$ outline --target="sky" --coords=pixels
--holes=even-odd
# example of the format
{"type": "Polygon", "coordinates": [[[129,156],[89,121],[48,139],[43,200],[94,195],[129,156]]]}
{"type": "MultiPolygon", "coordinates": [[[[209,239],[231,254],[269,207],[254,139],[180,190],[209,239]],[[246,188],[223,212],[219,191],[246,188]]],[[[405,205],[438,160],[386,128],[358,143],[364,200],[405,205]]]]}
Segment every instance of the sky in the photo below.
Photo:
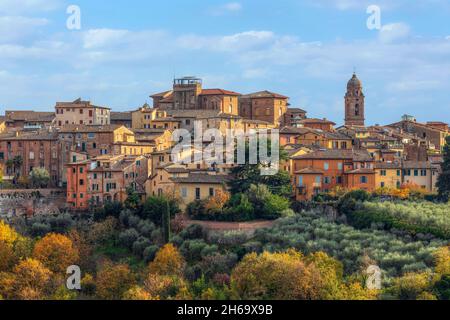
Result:
{"type": "Polygon", "coordinates": [[[289,96],[291,105],[307,110],[310,117],[326,118],[342,124],[344,116],[344,97],[347,83],[355,69],[364,86],[367,124],[388,124],[399,120],[404,113],[414,115],[418,121],[450,121],[450,0],[224,0],[173,0],[169,1],[127,0],[0,0],[0,112],[22,109],[40,111],[53,110],[56,101],[72,101],[79,97],[110,107],[115,111],[133,110],[147,102],[151,103],[149,95],[171,89],[173,77],[194,76],[202,78],[205,88],[221,88],[245,94],[265,89],[289,96]],[[366,22],[372,15],[366,11],[370,5],[379,6],[381,15],[381,28],[369,29],[366,22]],[[71,4],[80,8],[80,29],[67,28],[67,20],[73,21],[67,10],[71,4]]]}

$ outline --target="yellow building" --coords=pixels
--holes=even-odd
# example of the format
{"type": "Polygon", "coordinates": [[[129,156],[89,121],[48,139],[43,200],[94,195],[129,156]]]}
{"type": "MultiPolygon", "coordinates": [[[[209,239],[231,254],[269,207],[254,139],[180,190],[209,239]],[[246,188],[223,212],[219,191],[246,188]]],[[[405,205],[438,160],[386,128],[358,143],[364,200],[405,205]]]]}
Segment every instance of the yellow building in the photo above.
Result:
{"type": "Polygon", "coordinates": [[[400,188],[402,185],[402,167],[400,163],[393,163],[379,162],[374,164],[375,176],[375,188],[400,188]]]}
{"type": "Polygon", "coordinates": [[[6,118],[4,117],[0,117],[0,134],[6,132],[6,118]]]}
{"type": "Polygon", "coordinates": [[[188,170],[185,166],[179,165],[169,165],[164,167],[158,167],[146,183],[146,192],[147,196],[160,196],[165,195],[179,199],[181,208],[185,209],[187,205],[197,200],[204,200],[216,195],[218,191],[227,191],[227,183],[230,178],[228,175],[217,174],[213,172],[194,170],[188,170]]]}

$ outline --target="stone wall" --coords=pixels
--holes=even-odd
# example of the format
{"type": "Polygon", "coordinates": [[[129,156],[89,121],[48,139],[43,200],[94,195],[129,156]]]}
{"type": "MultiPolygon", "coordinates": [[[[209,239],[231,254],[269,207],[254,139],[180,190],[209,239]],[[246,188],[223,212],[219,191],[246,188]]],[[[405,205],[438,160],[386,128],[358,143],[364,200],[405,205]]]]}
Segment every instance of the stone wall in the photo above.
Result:
{"type": "Polygon", "coordinates": [[[35,215],[55,215],[60,213],[66,209],[65,192],[61,189],[28,189],[26,190],[0,190],[0,218],[10,218],[16,216],[21,216],[26,215],[30,216],[35,215]]]}

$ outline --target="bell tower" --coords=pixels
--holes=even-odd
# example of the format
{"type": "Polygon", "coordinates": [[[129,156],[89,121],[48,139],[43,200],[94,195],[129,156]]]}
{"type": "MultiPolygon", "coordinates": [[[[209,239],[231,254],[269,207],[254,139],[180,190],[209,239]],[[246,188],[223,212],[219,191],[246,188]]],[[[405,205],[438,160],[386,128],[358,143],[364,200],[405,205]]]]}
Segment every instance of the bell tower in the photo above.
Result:
{"type": "Polygon", "coordinates": [[[349,81],[347,85],[347,92],[345,96],[345,126],[365,126],[365,97],[363,93],[363,89],[361,81],[358,78],[354,72],[352,77],[349,81]]]}

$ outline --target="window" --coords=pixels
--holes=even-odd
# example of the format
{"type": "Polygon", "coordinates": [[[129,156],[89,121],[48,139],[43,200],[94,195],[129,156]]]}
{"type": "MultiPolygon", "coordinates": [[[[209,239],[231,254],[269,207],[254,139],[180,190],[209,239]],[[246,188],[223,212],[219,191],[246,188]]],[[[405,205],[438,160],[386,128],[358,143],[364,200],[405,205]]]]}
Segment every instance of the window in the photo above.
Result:
{"type": "Polygon", "coordinates": [[[76,168],[73,168],[72,171],[73,174],[77,173],[76,172],[76,168]]]}
{"type": "Polygon", "coordinates": [[[84,172],[84,168],[82,167],[80,167],[80,173],[82,174],[84,172]]]}
{"type": "Polygon", "coordinates": [[[29,159],[32,160],[36,159],[35,158],[35,155],[33,151],[30,151],[29,155],[29,159]]]}
{"type": "Polygon", "coordinates": [[[201,198],[201,192],[200,188],[196,188],[196,200],[200,200],[201,198]]]}
{"type": "Polygon", "coordinates": [[[387,171],[385,170],[381,170],[380,176],[381,175],[382,176],[386,176],[387,175],[387,171]]]}
{"type": "Polygon", "coordinates": [[[427,170],[421,170],[421,176],[423,177],[427,176],[427,170]]]}
{"type": "Polygon", "coordinates": [[[3,160],[4,158],[4,152],[0,152],[0,159],[3,160]]]}
{"type": "Polygon", "coordinates": [[[381,188],[384,188],[385,186],[385,182],[381,182],[381,188]]]}
{"type": "Polygon", "coordinates": [[[185,198],[187,197],[187,188],[182,188],[181,191],[182,197],[185,198]]]}
{"type": "Polygon", "coordinates": [[[298,186],[303,186],[303,176],[299,176],[298,179],[298,186]]]}
{"type": "Polygon", "coordinates": [[[331,182],[331,178],[329,177],[324,177],[324,184],[330,184],[331,182]]]}
{"type": "Polygon", "coordinates": [[[401,176],[401,170],[397,170],[397,176],[401,176]]]}
{"type": "Polygon", "coordinates": [[[417,176],[415,177],[419,176],[419,170],[415,169],[414,172],[414,176],[417,176]]]}
{"type": "Polygon", "coordinates": [[[95,137],[95,133],[88,133],[88,138],[90,139],[94,139],[95,137]]]}
{"type": "Polygon", "coordinates": [[[316,176],[315,181],[316,184],[321,184],[321,176],[316,176]]]}
{"type": "Polygon", "coordinates": [[[327,171],[329,170],[329,164],[330,163],[326,162],[324,164],[324,170],[327,171]]]}
{"type": "Polygon", "coordinates": [[[342,184],[342,177],[340,176],[339,175],[336,179],[336,181],[338,184],[342,184]]]}
{"type": "Polygon", "coordinates": [[[73,155],[72,162],[77,162],[77,158],[78,157],[74,156],[73,155]]]}
{"type": "Polygon", "coordinates": [[[209,196],[212,197],[214,196],[214,188],[209,188],[209,196]]]}
{"type": "Polygon", "coordinates": [[[84,194],[82,193],[80,193],[80,199],[83,199],[84,198],[84,194]]]}
{"type": "Polygon", "coordinates": [[[368,180],[367,176],[361,176],[360,179],[360,183],[363,184],[367,184],[368,180]]]}
{"type": "Polygon", "coordinates": [[[80,114],[83,114],[83,109],[81,109],[79,110],[80,114]]]}
{"type": "Polygon", "coordinates": [[[341,163],[338,163],[338,170],[342,171],[343,169],[343,163],[339,162],[341,163]]]}
{"type": "Polygon", "coordinates": [[[79,184],[81,186],[85,185],[84,184],[84,179],[80,179],[79,184]]]}
{"type": "Polygon", "coordinates": [[[93,175],[93,179],[97,179],[97,173],[94,173],[93,175]]]}

